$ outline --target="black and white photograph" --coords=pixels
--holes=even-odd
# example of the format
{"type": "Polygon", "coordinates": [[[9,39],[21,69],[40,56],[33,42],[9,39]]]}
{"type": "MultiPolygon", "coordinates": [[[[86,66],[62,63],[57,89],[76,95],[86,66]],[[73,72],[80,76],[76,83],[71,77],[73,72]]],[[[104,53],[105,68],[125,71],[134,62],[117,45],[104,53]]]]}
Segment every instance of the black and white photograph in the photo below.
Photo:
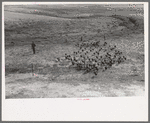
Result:
{"type": "Polygon", "coordinates": [[[3,2],[2,5],[2,117],[3,121],[147,121],[148,119],[148,30],[149,24],[148,11],[149,7],[147,2],[41,2],[3,2]]]}
{"type": "Polygon", "coordinates": [[[74,4],[68,4],[64,3],[56,4],[47,4],[35,2],[31,2],[30,4],[22,4],[18,5],[14,4],[8,4],[4,5],[4,28],[5,66],[5,98],[8,99],[35,98],[83,98],[118,97],[122,97],[145,96],[145,71],[144,34],[144,4],[74,4]]]}

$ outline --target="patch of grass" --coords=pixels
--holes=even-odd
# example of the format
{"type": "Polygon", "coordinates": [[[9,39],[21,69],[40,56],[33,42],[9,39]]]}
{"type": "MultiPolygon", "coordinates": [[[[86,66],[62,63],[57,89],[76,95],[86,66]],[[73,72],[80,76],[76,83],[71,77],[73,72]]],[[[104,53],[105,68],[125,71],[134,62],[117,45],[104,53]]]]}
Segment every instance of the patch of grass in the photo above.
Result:
{"type": "MultiPolygon", "coordinates": [[[[107,36],[107,40],[116,39],[111,43],[117,43],[122,50],[126,51],[130,48],[134,50],[131,46],[131,44],[126,42],[120,45],[120,39],[126,36],[130,37],[129,36],[133,33],[132,28],[131,24],[138,25],[144,25],[143,20],[136,17],[129,16],[123,15],[119,15],[115,16],[109,15],[106,17],[103,12],[108,11],[101,7],[102,13],[99,13],[99,8],[90,10],[81,8],[82,9],[72,8],[50,8],[50,6],[46,6],[45,8],[41,6],[7,6],[5,10],[5,25],[6,45],[5,49],[6,73],[16,73],[16,72],[20,73],[31,72],[31,64],[33,63],[35,68],[34,69],[35,72],[39,72],[38,67],[43,67],[40,74],[53,73],[57,73],[62,74],[65,70],[65,72],[70,71],[61,68],[55,69],[51,66],[53,61],[58,57],[62,57],[65,53],[70,54],[78,48],[74,46],[77,42],[81,42],[81,36],[83,37],[83,41],[96,40],[103,40],[100,34],[95,33],[98,29],[102,30],[101,25],[113,25],[114,20],[118,24],[124,24],[125,30],[121,32],[120,30],[116,31],[117,27],[113,27],[114,31],[108,32],[109,36],[107,36]],[[36,53],[37,54],[33,55],[31,47],[31,43],[33,40],[37,44],[36,49],[36,53]],[[10,46],[9,42],[13,41],[15,43],[14,46],[10,46]],[[80,14],[79,18],[72,16],[77,13],[80,14]],[[57,15],[57,18],[50,17],[57,15]],[[35,12],[34,10],[38,10],[35,12]],[[65,14],[68,13],[68,15],[65,14]]],[[[138,28],[137,30],[139,33],[143,26],[137,26],[138,28]]],[[[133,51],[131,51],[127,54],[129,54],[133,51]]]]}

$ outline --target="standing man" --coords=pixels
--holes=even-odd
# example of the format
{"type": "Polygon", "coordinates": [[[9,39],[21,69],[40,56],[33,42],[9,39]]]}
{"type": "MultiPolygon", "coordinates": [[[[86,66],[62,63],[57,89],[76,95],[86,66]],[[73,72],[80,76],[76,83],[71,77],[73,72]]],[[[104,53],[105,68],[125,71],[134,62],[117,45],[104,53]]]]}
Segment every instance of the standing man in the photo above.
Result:
{"type": "Polygon", "coordinates": [[[32,45],[33,52],[35,55],[35,46],[36,46],[33,41],[32,42],[31,47],[32,45]]]}

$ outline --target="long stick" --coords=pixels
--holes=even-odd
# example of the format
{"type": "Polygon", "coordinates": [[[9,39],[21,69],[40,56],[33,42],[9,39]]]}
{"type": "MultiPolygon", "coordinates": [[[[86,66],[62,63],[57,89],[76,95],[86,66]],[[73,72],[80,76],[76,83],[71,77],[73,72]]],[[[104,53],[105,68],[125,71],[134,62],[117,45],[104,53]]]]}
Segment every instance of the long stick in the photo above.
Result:
{"type": "Polygon", "coordinates": [[[32,64],[32,77],[33,75],[33,62],[32,64]]]}

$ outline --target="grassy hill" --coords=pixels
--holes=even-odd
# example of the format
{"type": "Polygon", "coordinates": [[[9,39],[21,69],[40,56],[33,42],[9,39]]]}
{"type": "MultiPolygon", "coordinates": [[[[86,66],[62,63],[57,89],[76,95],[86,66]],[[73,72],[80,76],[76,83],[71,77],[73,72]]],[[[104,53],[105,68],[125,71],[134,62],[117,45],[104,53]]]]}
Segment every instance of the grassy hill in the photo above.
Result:
{"type": "Polygon", "coordinates": [[[144,93],[144,22],[143,16],[139,16],[138,14],[143,12],[143,10],[131,9],[123,8],[125,9],[110,10],[104,7],[90,5],[84,6],[70,6],[30,5],[26,6],[20,5],[10,6],[8,5],[4,7],[5,25],[5,63],[6,85],[6,98],[18,98],[41,97],[85,97],[90,96],[91,92],[94,97],[105,96],[130,96],[139,95],[144,93]],[[104,73],[100,71],[96,78],[92,79],[92,73],[84,75],[82,71],[78,71],[73,68],[57,67],[55,61],[56,57],[62,57],[66,53],[72,53],[79,48],[74,45],[81,41],[81,37],[83,38],[83,42],[92,40],[103,41],[103,32],[104,30],[107,36],[105,40],[111,44],[116,44],[117,48],[121,50],[127,57],[127,61],[121,65],[112,67],[112,68],[104,73]],[[36,54],[33,55],[31,47],[31,42],[34,41],[36,45],[36,54]],[[31,73],[31,69],[32,63],[34,68],[34,77],[31,73]],[[136,14],[136,16],[130,15],[132,14],[136,14]],[[66,89],[70,88],[70,90],[66,89]]]}

